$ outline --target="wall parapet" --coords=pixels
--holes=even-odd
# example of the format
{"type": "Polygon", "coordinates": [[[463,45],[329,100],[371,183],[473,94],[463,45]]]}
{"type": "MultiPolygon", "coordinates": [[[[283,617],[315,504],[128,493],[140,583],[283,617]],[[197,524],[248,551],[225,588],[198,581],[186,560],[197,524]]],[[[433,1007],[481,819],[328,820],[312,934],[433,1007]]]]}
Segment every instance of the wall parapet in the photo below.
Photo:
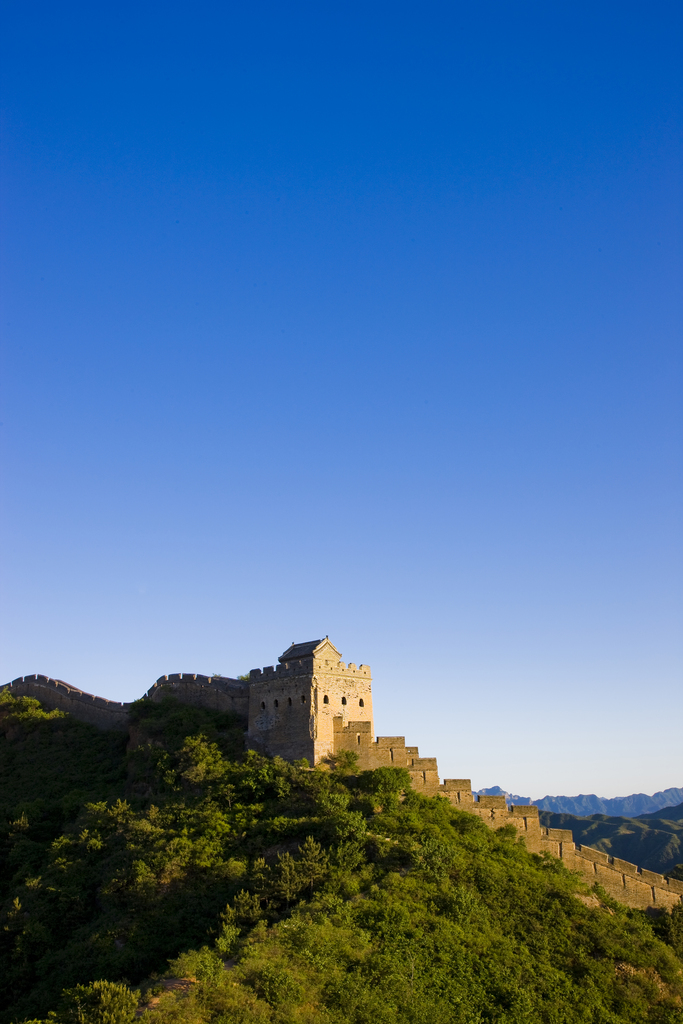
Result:
{"type": "Polygon", "coordinates": [[[160,677],[146,693],[145,698],[157,702],[162,700],[167,695],[173,696],[181,702],[195,706],[210,708],[214,710],[231,712],[248,723],[249,681],[219,676],[209,676],[191,673],[173,673],[160,677]]]}
{"type": "Polygon", "coordinates": [[[35,674],[16,678],[10,683],[0,686],[0,690],[8,690],[15,696],[28,696],[39,700],[48,707],[72,713],[74,717],[105,729],[126,729],[128,724],[130,704],[113,701],[85,692],[62,681],[40,674],[35,674]]]}
{"type": "Polygon", "coordinates": [[[576,856],[592,863],[608,866],[617,873],[633,877],[652,886],[664,889],[669,892],[683,897],[683,881],[669,878],[659,873],[645,869],[619,858],[611,856],[606,853],[584,845],[577,844],[575,850],[576,856]]]}
{"type": "MultiPolygon", "coordinates": [[[[260,682],[287,679],[302,675],[311,675],[314,670],[314,657],[310,657],[284,662],[280,664],[251,669],[249,673],[249,681],[256,681],[260,682]]],[[[370,667],[362,664],[357,666],[353,663],[346,664],[340,661],[334,664],[333,668],[322,672],[331,671],[334,675],[354,677],[369,678],[371,674],[370,667]]]]}
{"type": "MultiPolygon", "coordinates": [[[[667,910],[683,902],[683,883],[595,849],[575,844],[571,830],[541,827],[536,805],[507,805],[505,795],[474,795],[469,778],[439,780],[437,758],[421,757],[417,746],[407,746],[404,736],[373,736],[370,667],[343,662],[337,649],[328,640],[291,645],[276,665],[251,670],[247,679],[189,673],[173,673],[159,677],[142,699],[159,701],[172,694],[179,702],[233,713],[244,721],[247,742],[265,751],[292,760],[308,755],[313,763],[347,749],[356,753],[360,768],[399,767],[407,769],[413,789],[427,796],[440,795],[456,808],[479,817],[490,829],[513,825],[531,853],[551,855],[626,905],[647,910],[667,910]],[[266,721],[266,732],[258,725],[263,715],[266,721]]],[[[16,695],[35,697],[48,707],[66,711],[75,717],[104,729],[127,729],[132,705],[92,695],[57,679],[37,674],[18,678],[0,688],[16,695]]]]}

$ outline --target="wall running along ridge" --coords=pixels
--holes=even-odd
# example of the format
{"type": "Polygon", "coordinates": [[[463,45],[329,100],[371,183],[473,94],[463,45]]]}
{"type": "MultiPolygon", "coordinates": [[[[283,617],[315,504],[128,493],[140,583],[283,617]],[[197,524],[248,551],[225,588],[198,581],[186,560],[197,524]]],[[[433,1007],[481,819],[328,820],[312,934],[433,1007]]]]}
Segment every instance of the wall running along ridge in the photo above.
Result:
{"type": "MultiPolygon", "coordinates": [[[[505,796],[474,796],[469,779],[439,779],[436,757],[420,757],[418,747],[406,745],[404,736],[374,737],[370,667],[342,662],[338,650],[327,639],[292,645],[279,659],[279,665],[251,670],[248,680],[180,673],[160,677],[142,699],[158,701],[171,694],[181,703],[234,713],[245,724],[247,748],[289,760],[307,759],[313,766],[346,750],[356,753],[361,770],[386,766],[407,768],[414,789],[428,796],[442,796],[458,809],[476,815],[492,829],[513,824],[531,852],[550,854],[625,905],[646,910],[669,910],[683,901],[683,883],[573,842],[572,831],[542,827],[537,806],[506,806],[505,796]]],[[[131,704],[119,703],[95,696],[43,675],[21,677],[0,688],[18,696],[34,697],[47,707],[61,710],[102,729],[128,729],[131,704]]]]}

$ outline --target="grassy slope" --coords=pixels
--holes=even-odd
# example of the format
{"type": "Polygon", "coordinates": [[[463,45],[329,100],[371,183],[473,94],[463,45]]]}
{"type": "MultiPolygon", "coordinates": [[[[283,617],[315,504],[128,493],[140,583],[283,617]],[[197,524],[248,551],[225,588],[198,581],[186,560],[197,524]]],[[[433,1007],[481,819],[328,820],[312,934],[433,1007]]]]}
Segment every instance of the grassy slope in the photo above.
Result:
{"type": "Polygon", "coordinates": [[[541,822],[548,827],[571,829],[575,842],[598,849],[653,871],[667,873],[683,861],[683,817],[678,817],[679,808],[667,809],[658,815],[648,814],[637,818],[615,817],[596,815],[585,817],[547,812],[541,812],[541,822]],[[670,819],[665,815],[668,810],[675,816],[670,819]]]}
{"type": "Polygon", "coordinates": [[[122,739],[27,707],[5,707],[5,737],[0,739],[0,804],[3,808],[0,973],[3,1023],[42,1016],[57,1006],[62,988],[103,977],[138,984],[186,950],[172,970],[199,978],[189,995],[167,994],[152,1018],[155,1024],[238,1024],[254,1021],[371,1024],[480,1024],[485,1021],[608,1024],[624,1021],[681,1022],[683,915],[656,922],[604,900],[601,909],[587,907],[575,896],[588,890],[558,862],[528,854],[511,831],[490,832],[477,818],[411,792],[399,801],[406,774],[393,768],[355,775],[346,770],[324,771],[241,753],[241,729],[231,718],[170,703],[137,705],[133,750],[125,754],[122,739]],[[43,793],[37,780],[59,753],[62,770],[43,793]],[[228,955],[237,960],[231,972],[222,968],[228,955]]]}

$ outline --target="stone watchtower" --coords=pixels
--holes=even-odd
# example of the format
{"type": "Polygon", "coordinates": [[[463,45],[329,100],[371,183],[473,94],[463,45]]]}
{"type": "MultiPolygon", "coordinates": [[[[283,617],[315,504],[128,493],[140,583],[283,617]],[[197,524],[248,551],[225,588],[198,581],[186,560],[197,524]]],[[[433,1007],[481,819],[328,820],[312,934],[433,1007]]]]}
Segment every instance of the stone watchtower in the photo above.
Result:
{"type": "Polygon", "coordinates": [[[250,746],[265,753],[291,760],[306,757],[311,765],[335,753],[335,733],[341,726],[348,727],[349,722],[362,723],[370,735],[374,734],[372,712],[371,674],[368,666],[342,663],[340,652],[326,639],[293,644],[279,657],[277,666],[251,670],[249,677],[249,716],[248,741],[250,746]]]}

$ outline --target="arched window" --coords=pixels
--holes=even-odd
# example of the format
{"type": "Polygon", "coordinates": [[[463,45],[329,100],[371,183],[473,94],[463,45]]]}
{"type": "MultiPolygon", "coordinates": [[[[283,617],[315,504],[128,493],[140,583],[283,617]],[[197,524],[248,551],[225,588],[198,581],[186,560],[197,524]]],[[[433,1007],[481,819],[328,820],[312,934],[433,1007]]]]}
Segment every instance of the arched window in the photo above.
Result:
{"type": "Polygon", "coordinates": [[[329,704],[329,699],[328,695],[324,695],[323,699],[323,703],[325,704],[329,704]]]}
{"type": "Polygon", "coordinates": [[[305,695],[302,695],[301,698],[301,703],[305,705],[306,699],[305,695]]]}
{"type": "Polygon", "coordinates": [[[361,698],[359,701],[359,705],[360,707],[364,707],[364,700],[361,698]]]}
{"type": "Polygon", "coordinates": [[[361,735],[359,734],[357,734],[357,742],[359,746],[361,743],[361,735]]]}
{"type": "Polygon", "coordinates": [[[265,706],[265,702],[262,701],[261,704],[261,709],[264,710],[265,710],[266,704],[265,706]]]}
{"type": "Polygon", "coordinates": [[[276,698],[274,701],[274,707],[277,708],[279,707],[279,702],[276,698]]]}
{"type": "Polygon", "coordinates": [[[288,706],[292,707],[292,701],[291,697],[289,698],[288,699],[288,706]]]}
{"type": "Polygon", "coordinates": [[[346,697],[342,697],[341,700],[342,705],[346,705],[347,704],[347,700],[346,697]]]}

